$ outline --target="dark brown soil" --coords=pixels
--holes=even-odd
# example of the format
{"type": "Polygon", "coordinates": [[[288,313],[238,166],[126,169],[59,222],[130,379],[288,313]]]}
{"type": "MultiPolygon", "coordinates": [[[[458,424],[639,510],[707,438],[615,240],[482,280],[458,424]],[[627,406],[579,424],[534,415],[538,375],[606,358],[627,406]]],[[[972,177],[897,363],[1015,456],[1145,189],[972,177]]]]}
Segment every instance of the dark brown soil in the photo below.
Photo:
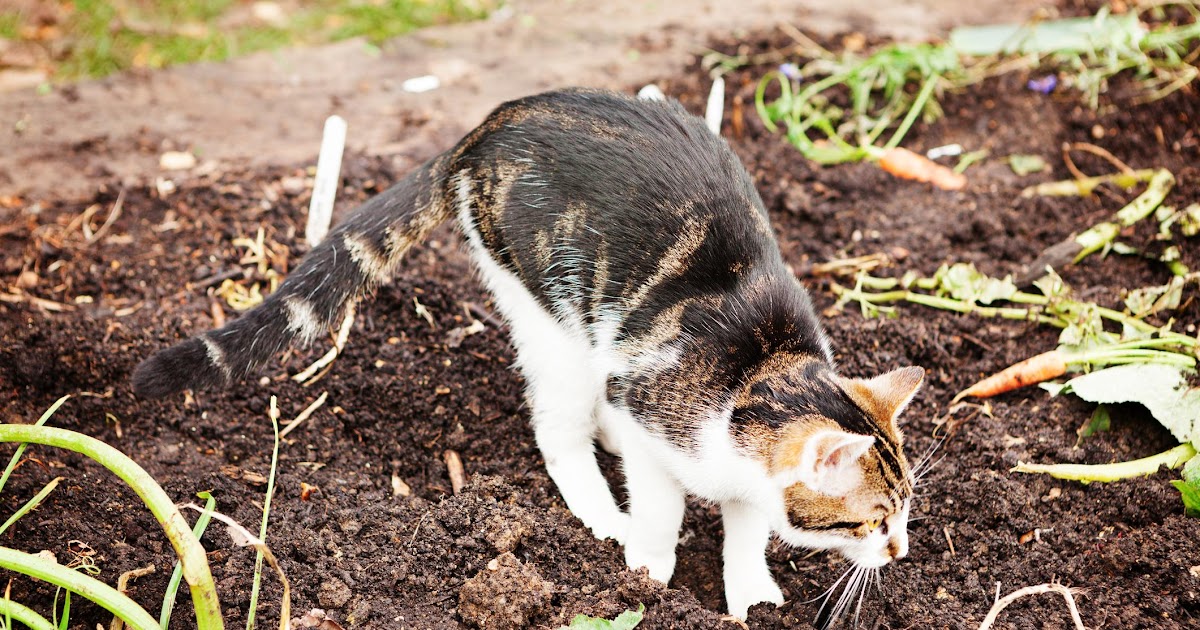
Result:
{"type": "MultiPolygon", "coordinates": [[[[30,301],[0,303],[0,421],[29,423],[62,394],[76,394],[50,422],[97,437],[132,455],[181,503],[209,489],[223,512],[256,530],[273,446],[267,399],[277,395],[285,423],[327,391],[326,404],[283,441],[267,539],[292,583],[294,614],[320,607],[345,627],[556,627],[580,612],[607,617],[646,604],[645,628],[734,628],[721,618],[720,524],[716,508],[693,502],[684,524],[679,564],[670,588],[624,569],[619,546],[595,541],[563,505],[535,449],[504,329],[490,321],[483,332],[460,339],[453,332],[490,305],[448,228],[411,255],[402,273],[361,311],[345,352],[325,378],[307,389],[288,379],[324,350],[293,353],[258,383],[159,402],[135,400],[127,383],[133,366],[152,351],[214,325],[215,278],[254,267],[230,241],[264,230],[278,272],[297,259],[309,189],[302,168],[258,168],[186,180],[167,196],[150,187],[126,187],[119,219],[90,245],[76,219],[97,203],[90,227],[97,229],[118,199],[117,183],[100,183],[93,198],[0,209],[0,282],[70,309],[50,312],[30,301]],[[443,458],[447,448],[460,453],[471,482],[455,496],[443,458]],[[433,315],[432,324],[416,313],[415,299],[433,315]],[[409,496],[394,491],[396,478],[412,489],[409,496]]],[[[1111,430],[1076,445],[1076,430],[1091,414],[1090,405],[1030,389],[995,398],[988,413],[961,411],[916,504],[910,557],[886,570],[883,591],[865,602],[860,618],[867,628],[976,628],[997,594],[1053,580],[1086,589],[1079,608],[1091,628],[1200,628],[1200,520],[1185,518],[1169,472],[1122,483],[1086,485],[1008,472],[1017,461],[1109,462],[1150,455],[1172,446],[1171,436],[1138,407],[1116,406],[1111,430]]],[[[1092,141],[1137,167],[1166,167],[1180,181],[1167,203],[1181,207],[1200,200],[1200,97],[1190,89],[1148,106],[1112,100],[1106,113],[1091,113],[1068,91],[1045,96],[1024,89],[1025,76],[1010,75],[945,98],[946,119],[916,128],[906,144],[920,150],[952,142],[990,150],[993,158],[970,170],[967,190],[951,194],[893,179],[869,164],[818,169],[762,127],[751,107],[759,66],[730,75],[726,134],[757,180],[790,261],[824,310],[834,303],[828,279],[811,276],[813,263],[882,251],[897,261],[882,273],[932,272],[944,262],[971,261],[988,273],[1014,272],[1052,244],[1108,215],[1134,194],[1110,190],[1094,198],[1023,199],[1018,192],[1029,183],[1069,177],[1058,151],[1063,141],[1092,141]],[[1036,152],[1054,166],[1052,172],[1017,178],[998,157],[1036,152]]],[[[94,463],[70,453],[34,446],[0,498],[5,517],[56,475],[66,479],[41,508],[5,533],[3,544],[31,552],[50,549],[61,564],[74,560],[82,540],[106,581],[151,562],[159,569],[129,586],[130,596],[156,612],[173,562],[165,538],[135,496],[94,463]]],[[[1020,322],[994,321],[908,306],[894,319],[866,319],[854,309],[829,314],[827,325],[845,374],[871,375],[908,363],[929,368],[928,384],[904,418],[911,454],[925,452],[953,394],[980,376],[1055,345],[1056,332],[1020,322]]],[[[788,602],[751,610],[750,627],[810,628],[819,597],[845,567],[836,557],[774,546],[769,557],[788,602]]],[[[1062,273],[1083,297],[1120,309],[1121,289],[1165,282],[1170,276],[1162,264],[1136,257],[1096,256],[1062,273]]],[[[213,525],[203,538],[230,627],[246,623],[254,558],[213,525]]],[[[343,212],[396,180],[411,165],[351,153],[338,208],[343,212]]],[[[1015,602],[995,628],[1071,628],[1063,601],[1045,595],[1015,602]]],[[[702,109],[709,79],[695,66],[662,84],[694,111],[702,109]]],[[[52,587],[17,576],[10,596],[48,613],[52,587]]],[[[268,575],[258,620],[271,625],[278,619],[280,588],[268,575]]],[[[75,600],[72,613],[79,628],[107,622],[102,610],[75,600]]],[[[1193,333],[1199,319],[1191,293],[1175,328],[1193,333]]],[[[785,37],[740,37],[749,51],[784,45],[785,37]]],[[[1155,248],[1153,225],[1122,236],[1130,244],[1155,248]]],[[[190,604],[179,606],[171,627],[190,627],[190,604]]],[[[1195,242],[1183,244],[1184,263],[1200,268],[1195,242]]],[[[1083,170],[1106,173],[1107,164],[1078,155],[1083,170]]]]}

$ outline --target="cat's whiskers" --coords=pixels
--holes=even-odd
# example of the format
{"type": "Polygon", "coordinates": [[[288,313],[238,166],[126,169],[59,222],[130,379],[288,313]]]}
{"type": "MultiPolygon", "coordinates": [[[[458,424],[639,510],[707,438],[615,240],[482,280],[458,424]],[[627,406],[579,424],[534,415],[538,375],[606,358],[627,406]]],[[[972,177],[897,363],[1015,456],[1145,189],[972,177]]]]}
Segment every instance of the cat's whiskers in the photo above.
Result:
{"type": "Polygon", "coordinates": [[[919,482],[930,472],[938,466],[946,459],[947,454],[943,454],[935,460],[930,457],[922,461],[913,471],[914,483],[919,482]]]}
{"type": "Polygon", "coordinates": [[[859,625],[862,603],[873,586],[878,590],[881,590],[880,567],[872,567],[864,570],[855,608],[854,623],[855,628],[859,625]]]}
{"type": "Polygon", "coordinates": [[[881,572],[880,567],[869,567],[853,564],[841,574],[832,586],[807,604],[822,598],[822,604],[818,611],[817,624],[821,630],[829,630],[849,611],[850,605],[854,606],[853,626],[858,626],[863,602],[872,586],[882,591],[881,572]],[[844,581],[845,585],[831,609],[826,613],[830,598],[844,581]]]}
{"type": "Polygon", "coordinates": [[[944,455],[935,461],[932,458],[940,449],[947,439],[943,437],[934,441],[922,456],[918,460],[912,468],[911,473],[915,487],[925,475],[944,459],[944,455]]]}
{"type": "Polygon", "coordinates": [[[806,604],[814,603],[819,600],[824,600],[818,611],[818,614],[823,611],[828,602],[828,599],[846,577],[856,569],[858,565],[850,564],[846,569],[830,587],[817,596],[812,599],[800,602],[806,604]]]}

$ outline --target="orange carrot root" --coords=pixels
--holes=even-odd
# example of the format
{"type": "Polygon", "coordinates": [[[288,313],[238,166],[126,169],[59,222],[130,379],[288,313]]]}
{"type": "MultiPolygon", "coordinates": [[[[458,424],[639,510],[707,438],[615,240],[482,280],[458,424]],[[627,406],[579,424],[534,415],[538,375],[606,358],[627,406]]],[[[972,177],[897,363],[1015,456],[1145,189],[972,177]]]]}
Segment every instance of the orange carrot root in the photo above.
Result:
{"type": "Polygon", "coordinates": [[[885,151],[879,162],[879,166],[885,171],[897,177],[931,183],[942,190],[960,190],[966,185],[966,177],[919,154],[903,148],[897,147],[885,151]]]}
{"type": "Polygon", "coordinates": [[[950,404],[953,404],[966,397],[986,398],[1017,389],[1025,386],[1042,382],[1062,375],[1066,372],[1068,365],[1064,354],[1056,349],[1035,356],[1010,366],[999,372],[983,379],[956,395],[950,404]]]}

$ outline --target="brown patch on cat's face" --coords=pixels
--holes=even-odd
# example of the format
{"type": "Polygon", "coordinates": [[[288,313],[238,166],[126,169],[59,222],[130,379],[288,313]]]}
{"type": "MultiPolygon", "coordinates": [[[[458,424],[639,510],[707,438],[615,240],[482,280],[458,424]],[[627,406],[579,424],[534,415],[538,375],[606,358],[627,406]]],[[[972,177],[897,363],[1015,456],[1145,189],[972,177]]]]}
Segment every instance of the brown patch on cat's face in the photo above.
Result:
{"type": "MultiPolygon", "coordinates": [[[[784,502],[789,522],[794,528],[806,530],[826,530],[857,538],[864,537],[872,528],[869,523],[880,521],[902,509],[903,501],[908,495],[910,489],[905,480],[889,478],[885,473],[877,443],[854,462],[846,473],[848,491],[837,496],[821,493],[800,482],[794,483],[784,489],[784,502]]],[[[775,445],[770,467],[773,475],[783,474],[801,464],[801,458],[816,433],[826,431],[843,431],[840,427],[826,418],[801,420],[788,429],[775,445]]]]}
{"type": "MultiPolygon", "coordinates": [[[[799,465],[806,445],[814,434],[823,430],[838,430],[837,424],[818,416],[814,417],[799,418],[788,426],[781,432],[773,432],[769,443],[758,444],[760,449],[769,449],[770,455],[768,462],[768,469],[771,475],[778,475],[794,468],[799,465]]],[[[768,437],[766,433],[759,435],[760,439],[768,437]]]]}
{"type": "Polygon", "coordinates": [[[912,395],[920,381],[920,369],[901,370],[867,381],[822,375],[812,371],[804,378],[795,378],[815,357],[779,356],[747,379],[760,386],[744,388],[735,404],[741,407],[772,411],[787,417],[787,400],[843,398],[844,406],[828,405],[837,418],[791,410],[795,414],[782,425],[771,426],[764,422],[745,422],[737,426],[735,438],[745,451],[759,457],[774,478],[812,472],[796,470],[801,465],[812,466],[812,457],[804,461],[805,453],[815,448],[818,461],[826,455],[813,437],[828,432],[875,439],[870,448],[834,478],[842,485],[837,491],[817,490],[799,481],[782,490],[789,525],[798,530],[829,532],[850,539],[863,539],[884,521],[900,513],[912,491],[912,482],[899,431],[893,421],[894,415],[912,395]]]}
{"type": "Polygon", "coordinates": [[[881,428],[886,428],[897,443],[902,443],[902,436],[896,423],[896,418],[921,386],[925,371],[917,366],[897,369],[873,379],[840,379],[842,388],[858,406],[876,419],[881,428]]]}

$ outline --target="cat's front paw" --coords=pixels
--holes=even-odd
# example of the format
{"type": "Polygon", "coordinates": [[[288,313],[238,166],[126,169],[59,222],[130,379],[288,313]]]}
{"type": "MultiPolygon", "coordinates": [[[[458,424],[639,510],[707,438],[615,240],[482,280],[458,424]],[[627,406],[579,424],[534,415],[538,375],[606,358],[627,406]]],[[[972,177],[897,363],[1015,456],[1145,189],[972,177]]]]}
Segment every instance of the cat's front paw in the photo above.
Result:
{"type": "Polygon", "coordinates": [[[783,594],[778,586],[772,578],[767,577],[763,579],[739,580],[726,580],[726,597],[730,614],[740,619],[745,619],[749,608],[760,602],[768,602],[778,606],[784,602],[783,594]]]}
{"type": "Polygon", "coordinates": [[[676,554],[673,548],[663,551],[650,549],[643,545],[636,544],[636,541],[632,541],[626,545],[625,556],[627,565],[632,571],[643,567],[646,568],[650,577],[667,584],[672,576],[676,561],[676,554]]]}
{"type": "Polygon", "coordinates": [[[599,540],[612,539],[624,546],[630,527],[630,517],[627,513],[619,512],[600,519],[596,519],[592,522],[586,523],[593,534],[599,540]]]}

